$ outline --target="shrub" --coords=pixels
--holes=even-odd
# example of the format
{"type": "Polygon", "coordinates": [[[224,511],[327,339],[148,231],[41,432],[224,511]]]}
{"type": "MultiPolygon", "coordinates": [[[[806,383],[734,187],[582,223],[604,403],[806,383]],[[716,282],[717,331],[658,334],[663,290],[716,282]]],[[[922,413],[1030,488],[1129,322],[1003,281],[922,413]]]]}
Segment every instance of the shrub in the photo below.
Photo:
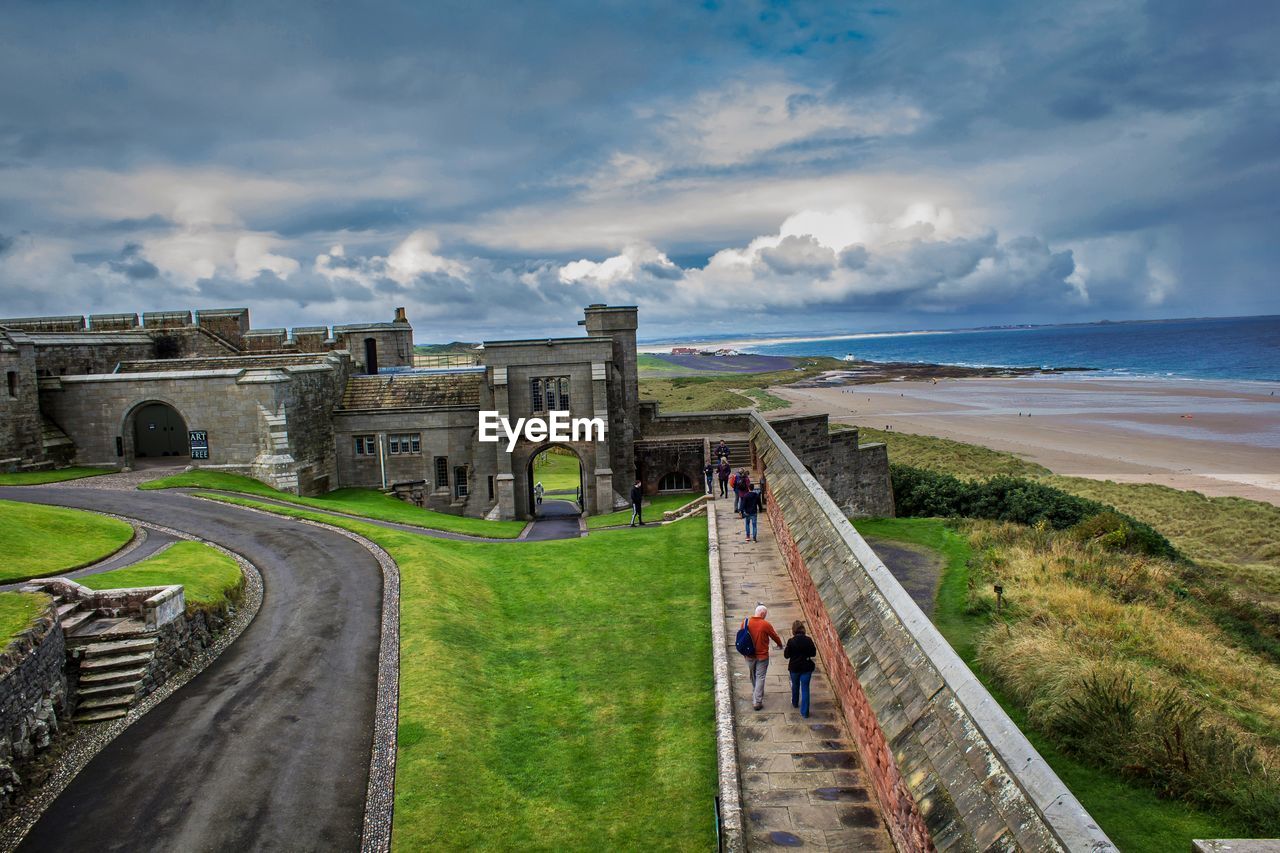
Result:
{"type": "Polygon", "coordinates": [[[950,475],[894,463],[890,468],[897,515],[905,517],[962,517],[988,519],[1030,525],[1046,525],[1055,529],[1078,528],[1081,538],[1099,540],[1104,547],[1175,559],[1179,556],[1170,542],[1152,527],[1093,500],[1078,497],[1051,486],[1022,478],[1000,475],[981,481],[965,481],[950,475]]]}

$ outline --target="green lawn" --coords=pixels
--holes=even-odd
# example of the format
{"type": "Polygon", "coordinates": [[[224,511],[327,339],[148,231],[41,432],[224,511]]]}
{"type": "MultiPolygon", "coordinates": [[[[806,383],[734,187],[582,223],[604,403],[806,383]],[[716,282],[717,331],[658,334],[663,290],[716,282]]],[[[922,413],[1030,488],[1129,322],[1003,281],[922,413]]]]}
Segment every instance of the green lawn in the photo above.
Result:
{"type": "Polygon", "coordinates": [[[490,521],[453,515],[419,508],[373,489],[352,488],[340,489],[319,497],[302,497],[278,491],[255,479],[224,472],[196,470],[143,483],[140,489],[201,488],[239,492],[334,512],[341,512],[364,517],[438,530],[491,538],[517,538],[524,527],[524,521],[490,521]]]}
{"type": "Polygon", "coordinates": [[[96,467],[70,467],[59,469],[10,473],[0,473],[0,486],[11,486],[34,485],[59,482],[113,473],[115,469],[96,467]]]}
{"type": "Polygon", "coordinates": [[[713,815],[716,775],[705,524],[672,525],[643,532],[604,531],[587,538],[514,544],[454,542],[413,535],[293,507],[273,507],[237,497],[234,502],[338,525],[373,539],[392,554],[401,570],[401,675],[393,841],[396,849],[711,850],[715,843],[713,815]],[[636,548],[634,535],[645,536],[644,548],[636,548]]]}
{"type": "Polygon", "coordinates": [[[131,540],[133,533],[131,526],[122,521],[78,510],[6,501],[0,501],[0,582],[10,582],[40,576],[54,575],[93,563],[117,551],[131,540]]]}
{"type": "Polygon", "coordinates": [[[187,610],[204,609],[219,610],[230,599],[236,596],[243,583],[243,576],[236,561],[204,543],[183,541],[150,558],[123,568],[79,578],[78,582],[92,589],[104,589],[161,586],[175,584],[183,584],[187,610]]]}
{"type": "Polygon", "coordinates": [[[4,651],[16,635],[30,626],[37,617],[44,613],[50,601],[50,596],[40,593],[0,592],[0,654],[4,651]]]}
{"type": "Polygon", "coordinates": [[[536,456],[534,464],[534,482],[541,482],[547,491],[557,491],[575,493],[580,485],[580,464],[577,456],[569,451],[558,451],[550,449],[536,456]]]}
{"type": "Polygon", "coordinates": [[[1061,752],[1049,740],[1032,728],[1022,710],[996,687],[978,667],[975,657],[976,638],[991,625],[988,615],[967,613],[969,541],[940,519],[858,519],[853,524],[864,535],[922,545],[940,551],[946,561],[933,620],[938,629],[1108,835],[1125,853],[1164,853],[1171,850],[1189,850],[1192,838],[1246,837],[1252,834],[1249,828],[1181,802],[1160,799],[1152,790],[1137,786],[1061,752]]]}
{"type": "MultiPolygon", "coordinates": [[[[648,503],[643,506],[643,516],[646,523],[662,521],[663,512],[676,510],[698,497],[703,492],[692,491],[657,495],[647,499],[648,503]]],[[[618,525],[625,525],[630,522],[632,509],[628,509],[601,515],[587,516],[586,521],[589,529],[593,529],[618,525]]]]}

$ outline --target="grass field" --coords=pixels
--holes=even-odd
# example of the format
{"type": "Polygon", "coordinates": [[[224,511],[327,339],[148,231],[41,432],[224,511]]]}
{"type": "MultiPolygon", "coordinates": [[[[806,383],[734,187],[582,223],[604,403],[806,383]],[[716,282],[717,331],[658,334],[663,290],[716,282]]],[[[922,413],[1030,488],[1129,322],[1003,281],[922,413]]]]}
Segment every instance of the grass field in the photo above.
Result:
{"type": "Polygon", "coordinates": [[[53,575],[93,563],[117,551],[131,540],[134,532],[129,524],[112,518],[77,510],[6,501],[0,501],[0,582],[10,582],[35,577],[53,575]]]}
{"type": "Polygon", "coordinates": [[[28,627],[46,610],[50,600],[50,596],[40,593],[0,592],[0,653],[3,653],[15,636],[28,627]]]}
{"type": "Polygon", "coordinates": [[[401,674],[393,840],[395,849],[704,850],[714,849],[715,744],[704,523],[672,525],[644,531],[644,547],[636,548],[630,531],[604,531],[587,538],[538,543],[487,544],[434,540],[294,507],[275,507],[236,497],[233,502],[336,524],[375,540],[394,557],[401,570],[401,674]]]}
{"type": "Polygon", "coordinates": [[[570,451],[551,448],[536,456],[534,463],[534,482],[541,482],[547,491],[557,491],[575,493],[580,484],[580,464],[577,456],[570,451]]]}
{"type": "Polygon", "coordinates": [[[175,584],[183,584],[186,604],[189,611],[198,609],[221,610],[224,604],[237,595],[243,584],[243,577],[239,567],[234,560],[206,544],[182,541],[150,558],[122,568],[79,578],[78,582],[92,589],[104,589],[161,586],[175,584]]]}
{"type": "MultiPolygon", "coordinates": [[[[646,523],[661,521],[664,512],[677,509],[699,496],[703,492],[692,491],[686,492],[656,495],[648,499],[649,503],[643,507],[643,513],[646,523]]],[[[586,521],[589,529],[629,524],[632,510],[628,508],[617,512],[587,517],[586,521]]]]}
{"type": "Polygon", "coordinates": [[[278,491],[252,478],[221,472],[196,470],[143,483],[140,489],[195,488],[215,489],[244,493],[314,508],[421,527],[489,538],[517,538],[524,527],[524,521],[495,521],[457,516],[419,508],[372,489],[350,488],[340,489],[319,497],[300,497],[278,491]]]}
{"type": "MultiPolygon", "coordinates": [[[[1033,557],[1016,549],[991,544],[989,531],[998,527],[989,523],[975,523],[972,531],[955,529],[970,527],[966,522],[950,523],[935,519],[856,520],[855,527],[865,535],[923,545],[943,554],[945,566],[933,622],[1076,796],[1122,850],[1152,853],[1190,848],[1190,838],[1241,837],[1254,834],[1253,828],[1239,820],[1176,800],[1161,799],[1152,789],[1069,755],[1044,731],[1053,727],[1043,719],[1051,703],[1028,701],[1025,678],[1020,691],[1008,691],[1009,679],[992,676],[1003,667],[991,664],[1007,646],[1021,646],[1032,655],[1044,655],[1043,666],[1032,677],[1040,686],[1051,683],[1061,685],[1085,662],[1101,657],[1119,660],[1131,655],[1133,665],[1149,664],[1152,670],[1159,669],[1158,632],[1173,629],[1156,615],[1129,611],[1124,629],[1103,638],[1098,614],[1085,626],[1079,609],[1062,618],[1022,605],[1025,598],[1045,600],[1062,585],[1047,585],[1044,554],[1033,557]],[[1052,626],[1071,647],[1058,654],[1042,643],[1028,650],[1025,632],[1029,623],[1052,626]],[[995,580],[1004,582],[1012,600],[1008,619],[996,619],[988,591],[995,580]],[[998,566],[998,574],[970,575],[976,544],[983,566],[998,566]],[[1066,628],[1061,622],[1069,618],[1078,623],[1066,628]]],[[[1202,669],[1187,673],[1188,681],[1202,689],[1216,689],[1202,669]]],[[[1077,597],[1090,594],[1088,588],[1073,590],[1077,597]]],[[[1013,537],[1036,535],[1024,528],[1013,537]]],[[[1198,627],[1212,632],[1213,628],[1202,623],[1198,627]]],[[[1060,692],[1053,699],[1061,704],[1060,692]]]]}
{"type": "Polygon", "coordinates": [[[795,358],[796,369],[761,373],[728,374],[642,379],[640,383],[640,394],[643,399],[659,401],[662,411],[670,412],[693,411],[720,411],[749,408],[758,404],[762,411],[787,407],[789,403],[765,391],[770,386],[790,383],[814,376],[824,371],[848,366],[834,358],[795,358]]]}
{"type": "Polygon", "coordinates": [[[0,486],[11,486],[34,485],[67,481],[106,474],[114,473],[114,469],[97,467],[70,467],[66,468],[39,471],[8,473],[0,473],[0,486]]]}

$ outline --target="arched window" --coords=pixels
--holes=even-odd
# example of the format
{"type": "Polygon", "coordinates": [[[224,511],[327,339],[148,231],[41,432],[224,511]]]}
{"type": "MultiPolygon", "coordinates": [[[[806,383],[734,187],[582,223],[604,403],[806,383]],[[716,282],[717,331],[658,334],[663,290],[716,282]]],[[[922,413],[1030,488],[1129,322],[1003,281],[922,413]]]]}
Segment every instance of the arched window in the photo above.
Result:
{"type": "Polygon", "coordinates": [[[659,491],[686,491],[691,489],[692,485],[690,479],[686,474],[679,472],[672,472],[665,475],[660,479],[659,486],[659,491]]]}

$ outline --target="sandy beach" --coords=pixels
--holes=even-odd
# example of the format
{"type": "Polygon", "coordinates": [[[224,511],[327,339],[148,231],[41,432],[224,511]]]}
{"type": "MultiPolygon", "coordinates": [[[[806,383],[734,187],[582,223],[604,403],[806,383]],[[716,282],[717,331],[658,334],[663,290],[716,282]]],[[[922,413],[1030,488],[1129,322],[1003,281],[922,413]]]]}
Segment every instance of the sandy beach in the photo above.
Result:
{"type": "Polygon", "coordinates": [[[794,404],[777,415],[826,412],[836,421],[943,437],[1014,453],[1062,474],[1125,482],[1156,483],[1216,496],[1232,495],[1280,505],[1280,394],[1268,384],[1170,380],[1083,379],[1078,377],[1039,376],[1022,378],[889,382],[880,384],[822,388],[778,387],[771,390],[794,404]]]}

